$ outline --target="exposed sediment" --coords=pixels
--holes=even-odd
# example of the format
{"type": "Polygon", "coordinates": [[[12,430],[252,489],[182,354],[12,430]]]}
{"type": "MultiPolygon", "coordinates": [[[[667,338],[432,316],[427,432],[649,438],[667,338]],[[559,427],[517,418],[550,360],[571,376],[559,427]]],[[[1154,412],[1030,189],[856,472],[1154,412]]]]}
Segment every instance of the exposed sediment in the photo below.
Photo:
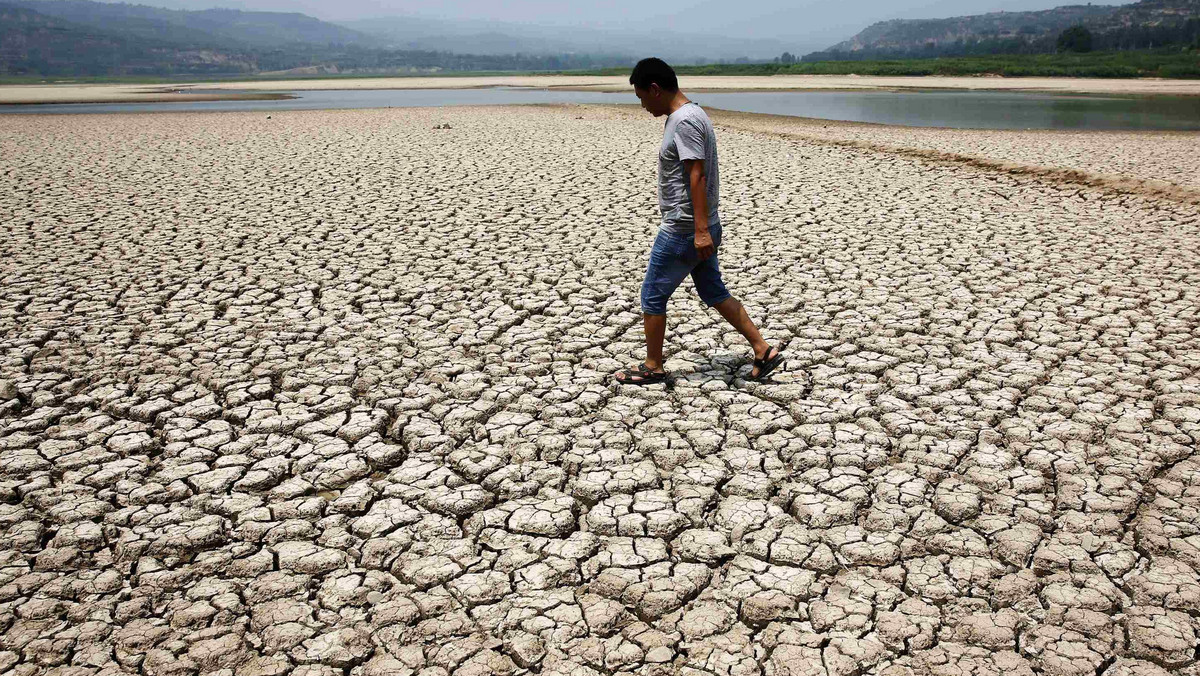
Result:
{"type": "Polygon", "coordinates": [[[713,115],[728,127],[800,139],[809,143],[833,145],[907,156],[920,160],[966,165],[989,170],[1042,178],[1052,182],[1072,184],[1191,203],[1200,203],[1200,134],[1195,132],[1145,131],[1021,130],[953,129],[842,122],[810,118],[717,111],[713,115]]]}
{"type": "Polygon", "coordinates": [[[0,117],[0,669],[15,673],[276,674],[958,674],[1200,675],[1200,213],[1185,198],[1093,182],[1117,174],[1196,191],[1196,135],[918,131],[719,114],[725,279],[790,359],[770,384],[746,383],[749,350],[684,284],[670,305],[667,386],[617,387],[609,375],[642,356],[637,294],[656,218],[654,164],[662,123],[630,108],[551,107],[0,117]],[[1054,168],[1059,174],[1001,170],[986,164],[1054,168]]]}
{"type": "MultiPolygon", "coordinates": [[[[448,89],[502,87],[525,87],[585,91],[630,93],[627,76],[524,75],[520,76],[307,78],[286,80],[264,80],[182,83],[166,86],[78,83],[19,85],[0,85],[0,104],[188,101],[218,98],[268,98],[271,92],[323,90],[448,89]],[[212,93],[228,89],[228,94],[212,93]]],[[[907,90],[933,89],[987,91],[1019,91],[1137,96],[1154,95],[1200,96],[1200,80],[1147,78],[1129,79],[1102,78],[1026,77],[802,75],[777,75],[773,76],[681,76],[681,85],[690,92],[713,91],[907,90]]]]}

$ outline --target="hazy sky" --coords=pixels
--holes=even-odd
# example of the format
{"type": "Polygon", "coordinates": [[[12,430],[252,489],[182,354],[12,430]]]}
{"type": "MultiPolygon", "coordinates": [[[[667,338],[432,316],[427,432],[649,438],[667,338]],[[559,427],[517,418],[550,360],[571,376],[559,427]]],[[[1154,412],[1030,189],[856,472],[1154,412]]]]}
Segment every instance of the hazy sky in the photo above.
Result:
{"type": "MultiPolygon", "coordinates": [[[[1078,0],[744,0],[677,0],[659,3],[633,0],[386,0],[126,0],[136,3],[185,9],[201,9],[215,6],[276,11],[298,11],[328,20],[347,20],[382,16],[415,15],[433,18],[488,20],[562,26],[650,29],[660,27],[678,32],[699,33],[720,33],[730,37],[785,38],[838,35],[838,39],[849,37],[873,22],[896,18],[935,18],[999,11],[1018,11],[1046,9],[1065,4],[1083,4],[1078,0]]],[[[1128,4],[1108,1],[1094,4],[1128,4]]]]}

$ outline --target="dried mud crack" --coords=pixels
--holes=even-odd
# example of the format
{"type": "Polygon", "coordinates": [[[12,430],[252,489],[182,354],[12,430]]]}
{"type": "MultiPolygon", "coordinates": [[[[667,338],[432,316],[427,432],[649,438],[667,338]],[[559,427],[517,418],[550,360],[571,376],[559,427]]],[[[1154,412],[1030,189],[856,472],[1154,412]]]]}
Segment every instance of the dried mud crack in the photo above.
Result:
{"type": "Polygon", "coordinates": [[[642,355],[637,293],[656,219],[653,170],[661,123],[619,107],[494,107],[316,112],[0,117],[0,672],[19,674],[404,674],[883,675],[1200,675],[1200,234],[1197,135],[975,133],[719,116],[726,281],[790,358],[772,383],[748,383],[749,350],[685,285],[670,305],[667,386],[617,387],[609,375],[642,355]],[[1135,181],[1129,189],[1086,178],[1116,175],[1135,181]],[[1055,171],[1011,172],[1013,164],[1055,171]]]}

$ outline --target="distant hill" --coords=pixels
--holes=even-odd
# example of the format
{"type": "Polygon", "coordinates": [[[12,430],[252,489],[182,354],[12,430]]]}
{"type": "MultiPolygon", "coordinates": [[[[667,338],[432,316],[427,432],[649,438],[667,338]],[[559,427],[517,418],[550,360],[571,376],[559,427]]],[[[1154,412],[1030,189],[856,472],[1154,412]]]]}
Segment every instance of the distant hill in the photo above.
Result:
{"type": "Polygon", "coordinates": [[[582,27],[569,28],[480,20],[456,19],[438,19],[416,16],[392,16],[344,22],[340,25],[368,34],[390,47],[401,49],[432,49],[480,54],[583,54],[643,57],[650,53],[672,62],[693,63],[732,61],[739,58],[758,59],[770,58],[789,48],[789,44],[779,40],[739,38],[715,34],[696,35],[684,33],[637,31],[582,27]]]}
{"type": "Polygon", "coordinates": [[[824,51],[805,55],[804,61],[851,59],[908,58],[927,56],[956,56],[990,54],[1044,53],[1054,51],[1057,36],[1068,27],[1081,25],[1093,32],[1095,49],[1130,49],[1156,47],[1168,44],[1188,44],[1200,37],[1200,0],[1142,0],[1133,4],[1120,6],[1074,5],[1033,12],[998,12],[979,15],[927,20],[894,20],[873,24],[849,40],[837,44],[824,51]]]}
{"type": "Polygon", "coordinates": [[[45,15],[24,7],[0,4],[0,73],[87,76],[119,74],[134,75],[155,75],[179,73],[217,73],[242,72],[256,68],[256,60],[243,50],[215,48],[201,39],[184,44],[156,39],[125,36],[45,15]]]}
{"type": "Polygon", "coordinates": [[[629,57],[580,54],[486,54],[452,53],[444,48],[393,49],[379,47],[380,42],[359,32],[299,14],[224,10],[185,11],[160,9],[141,5],[100,3],[83,0],[0,0],[0,75],[41,77],[243,75],[267,72],[385,74],[518,70],[523,71],[584,69],[631,65],[629,57]]]}
{"type": "Polygon", "coordinates": [[[372,45],[375,41],[363,33],[297,13],[251,12],[229,9],[211,9],[199,11],[172,10],[136,4],[100,2],[85,0],[3,0],[7,4],[33,10],[41,14],[111,32],[170,42],[234,46],[249,46],[266,48],[298,43],[372,45]]]}
{"type": "Polygon", "coordinates": [[[96,2],[91,0],[0,0],[0,76],[138,76],[241,75],[267,72],[365,74],[390,74],[480,71],[558,71],[632,65],[650,44],[657,54],[681,64],[766,57],[783,50],[783,43],[711,36],[670,35],[596,29],[570,29],[486,21],[391,17],[338,25],[298,13],[247,11],[228,9],[180,10],[125,3],[96,2]]]}

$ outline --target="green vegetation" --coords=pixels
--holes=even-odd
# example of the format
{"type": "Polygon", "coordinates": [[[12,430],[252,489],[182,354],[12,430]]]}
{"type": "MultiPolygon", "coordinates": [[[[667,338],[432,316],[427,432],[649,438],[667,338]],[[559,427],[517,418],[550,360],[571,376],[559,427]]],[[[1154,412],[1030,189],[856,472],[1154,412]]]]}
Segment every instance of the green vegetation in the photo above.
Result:
{"type": "MultiPolygon", "coordinates": [[[[963,76],[996,75],[1011,77],[1093,77],[1115,78],[1158,77],[1181,79],[1200,79],[1200,45],[1187,50],[1151,50],[1116,52],[1101,52],[895,60],[738,64],[716,64],[700,66],[677,66],[676,71],[683,75],[776,75],[780,74],[913,76],[932,75],[963,76]]],[[[244,81],[279,79],[330,79],[374,77],[428,76],[429,72],[368,74],[354,72],[338,74],[311,74],[245,73],[224,75],[134,76],[103,76],[66,78],[35,76],[0,77],[0,84],[24,84],[51,81],[165,84],[184,81],[195,82],[244,81]]],[[[599,75],[628,75],[629,66],[599,69],[517,70],[475,70],[443,71],[432,74],[444,77],[537,74],[599,75]]]]}
{"type": "Polygon", "coordinates": [[[88,0],[2,0],[7,6],[20,8],[109,34],[167,44],[215,47],[278,47],[300,42],[320,44],[352,44],[369,40],[369,36],[298,13],[243,11],[231,9],[213,9],[197,11],[171,10],[139,4],[96,2],[88,0]]]}
{"type": "MultiPolygon", "coordinates": [[[[1108,52],[950,57],[922,59],[802,62],[798,63],[721,64],[677,67],[677,72],[684,75],[776,75],[780,74],[910,76],[937,75],[955,76],[992,75],[1011,77],[1091,77],[1114,78],[1157,77],[1184,79],[1200,79],[1200,49],[1166,49],[1108,52]]],[[[593,74],[625,74],[629,69],[611,68],[589,72],[593,74]]]]}
{"type": "Polygon", "coordinates": [[[1093,43],[1093,35],[1084,26],[1078,25],[1066,29],[1059,36],[1056,43],[1057,51],[1062,52],[1069,52],[1084,53],[1092,51],[1093,43]]]}
{"type": "Polygon", "coordinates": [[[860,61],[1027,54],[1049,54],[1058,51],[1124,51],[1187,46],[1200,41],[1200,0],[1141,0],[1135,3],[1115,6],[1074,4],[1047,10],[1028,12],[1006,12],[938,19],[905,20],[899,19],[873,24],[849,40],[834,45],[827,50],[805,55],[802,60],[808,62],[840,60],[860,61]],[[1065,36],[1066,43],[1058,42],[1065,36]]]}

